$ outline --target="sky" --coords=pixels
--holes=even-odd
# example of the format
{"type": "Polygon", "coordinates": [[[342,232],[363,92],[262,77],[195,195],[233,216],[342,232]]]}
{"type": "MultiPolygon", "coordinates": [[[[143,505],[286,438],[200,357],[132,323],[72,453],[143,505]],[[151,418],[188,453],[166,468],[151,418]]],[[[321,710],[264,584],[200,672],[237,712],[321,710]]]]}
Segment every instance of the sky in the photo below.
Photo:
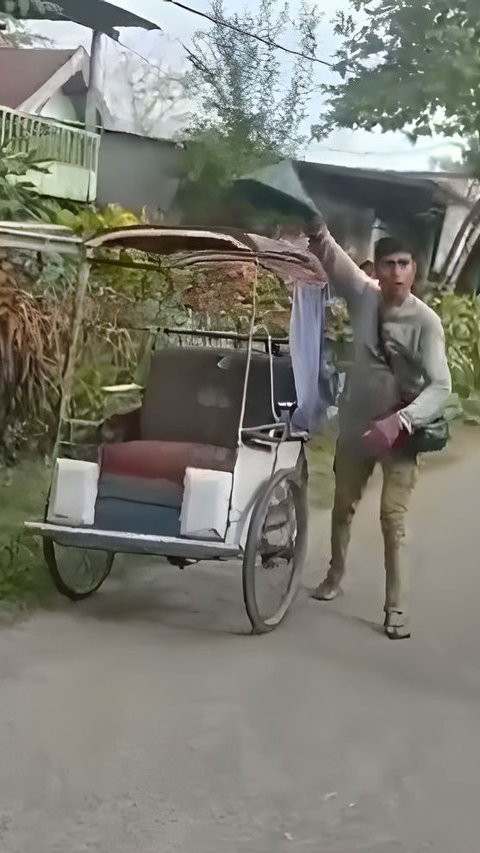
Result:
{"type": "MultiPolygon", "coordinates": [[[[306,159],[313,161],[360,167],[405,170],[429,170],[431,156],[457,153],[440,138],[420,140],[417,146],[412,146],[402,133],[383,134],[360,131],[340,130],[320,143],[311,143],[306,153],[306,159]]],[[[158,24],[162,29],[162,33],[131,29],[121,31],[121,41],[150,60],[169,70],[184,70],[189,68],[182,42],[189,46],[195,30],[206,27],[207,22],[197,16],[175,7],[164,0],[113,0],[114,4],[138,14],[158,24]]],[[[88,30],[71,23],[35,22],[35,30],[47,36],[58,46],[73,47],[83,44],[88,50],[91,36],[88,30]]],[[[324,17],[319,30],[318,56],[328,61],[332,56],[338,43],[333,31],[332,19],[337,11],[349,11],[349,0],[323,0],[322,6],[324,17]]],[[[226,6],[228,10],[254,8],[256,0],[226,0],[226,6]]],[[[321,95],[311,101],[309,117],[310,125],[317,121],[322,109],[321,95]]],[[[335,76],[327,67],[316,65],[318,83],[328,83],[335,81],[335,76]]],[[[191,7],[204,11],[209,9],[209,0],[185,0],[191,7]]],[[[287,73],[289,60],[287,55],[281,55],[287,73]]],[[[289,45],[288,33],[281,39],[285,45],[289,45]]]]}

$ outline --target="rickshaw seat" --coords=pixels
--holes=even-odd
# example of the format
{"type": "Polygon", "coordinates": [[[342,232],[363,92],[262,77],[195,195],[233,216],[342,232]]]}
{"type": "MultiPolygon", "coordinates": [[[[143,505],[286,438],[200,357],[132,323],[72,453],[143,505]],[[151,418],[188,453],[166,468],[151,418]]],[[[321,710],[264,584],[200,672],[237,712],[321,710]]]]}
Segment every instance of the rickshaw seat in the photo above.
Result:
{"type": "MultiPolygon", "coordinates": [[[[140,437],[144,440],[160,440],[215,445],[220,447],[235,448],[238,442],[247,355],[246,350],[223,349],[208,347],[187,347],[183,348],[167,348],[157,351],[153,358],[140,416],[140,437]]],[[[252,356],[243,426],[254,427],[273,422],[274,418],[271,403],[271,380],[269,356],[255,351],[252,356]]],[[[296,397],[291,358],[286,355],[273,357],[275,401],[295,401],[296,397]]]]}
{"type": "MultiPolygon", "coordinates": [[[[178,536],[180,530],[179,511],[182,503],[185,472],[187,467],[233,472],[235,465],[242,405],[247,353],[230,349],[191,347],[159,350],[154,356],[138,420],[139,432],[137,439],[103,446],[95,524],[106,529],[119,529],[142,533],[160,532],[166,535],[178,536]]],[[[245,415],[243,421],[245,427],[255,427],[274,421],[271,405],[271,380],[269,356],[255,352],[252,356],[245,415]]],[[[289,356],[281,356],[274,359],[276,400],[295,400],[295,393],[291,363],[289,356]]]]}
{"type": "Polygon", "coordinates": [[[180,529],[179,518],[183,495],[183,484],[187,467],[233,472],[236,458],[235,450],[206,445],[158,441],[131,441],[124,443],[105,445],[102,451],[101,468],[96,507],[96,526],[106,529],[117,529],[140,533],[149,533],[161,531],[164,535],[178,536],[180,529]]]}

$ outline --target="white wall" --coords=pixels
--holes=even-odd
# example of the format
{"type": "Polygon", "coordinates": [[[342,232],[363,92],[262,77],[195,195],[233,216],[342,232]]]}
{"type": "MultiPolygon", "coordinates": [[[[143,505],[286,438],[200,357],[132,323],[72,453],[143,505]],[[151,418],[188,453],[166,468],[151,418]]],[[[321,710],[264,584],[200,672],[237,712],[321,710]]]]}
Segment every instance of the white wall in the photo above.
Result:
{"type": "Polygon", "coordinates": [[[75,122],[77,117],[74,105],[70,98],[62,92],[58,91],[53,96],[44,106],[39,113],[40,116],[63,121],[70,121],[75,122]]]}

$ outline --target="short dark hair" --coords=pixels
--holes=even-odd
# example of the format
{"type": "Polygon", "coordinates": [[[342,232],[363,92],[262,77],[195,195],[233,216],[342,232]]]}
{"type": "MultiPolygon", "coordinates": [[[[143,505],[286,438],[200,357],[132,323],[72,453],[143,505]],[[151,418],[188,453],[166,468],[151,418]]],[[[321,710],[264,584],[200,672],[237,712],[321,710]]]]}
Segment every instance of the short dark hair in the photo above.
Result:
{"type": "Polygon", "coordinates": [[[373,272],[374,268],[374,262],[368,259],[361,263],[359,268],[363,271],[368,273],[373,272]]]}
{"type": "Polygon", "coordinates": [[[415,253],[411,246],[405,241],[399,238],[391,237],[387,237],[379,239],[375,246],[375,263],[379,262],[384,258],[394,254],[401,253],[409,254],[415,261],[415,253]]]}

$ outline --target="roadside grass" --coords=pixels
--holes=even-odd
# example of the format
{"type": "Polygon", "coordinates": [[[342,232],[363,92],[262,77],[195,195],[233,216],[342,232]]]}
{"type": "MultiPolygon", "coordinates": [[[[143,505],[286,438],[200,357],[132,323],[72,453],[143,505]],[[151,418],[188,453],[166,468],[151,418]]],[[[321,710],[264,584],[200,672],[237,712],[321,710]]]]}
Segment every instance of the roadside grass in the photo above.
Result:
{"type": "Polygon", "coordinates": [[[0,602],[27,607],[44,602],[52,591],[52,586],[43,559],[41,543],[24,530],[24,521],[42,516],[47,495],[50,473],[44,462],[34,458],[24,458],[9,473],[9,482],[2,471],[4,481],[0,480],[0,602]]]}

